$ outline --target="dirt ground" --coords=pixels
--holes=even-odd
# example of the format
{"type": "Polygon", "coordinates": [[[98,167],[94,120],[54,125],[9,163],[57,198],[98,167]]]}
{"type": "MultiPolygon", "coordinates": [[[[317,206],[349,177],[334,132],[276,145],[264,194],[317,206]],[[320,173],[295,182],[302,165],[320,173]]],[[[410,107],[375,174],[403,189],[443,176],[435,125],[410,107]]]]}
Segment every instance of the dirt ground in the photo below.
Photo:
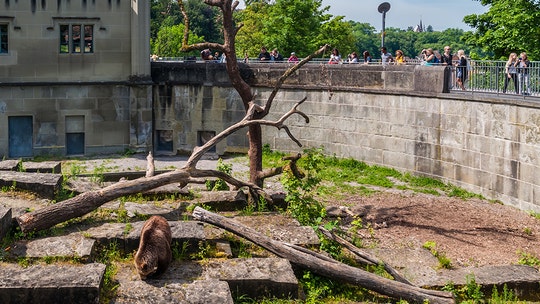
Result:
{"type": "Polygon", "coordinates": [[[377,243],[377,248],[420,248],[427,241],[434,241],[438,250],[446,255],[455,267],[516,264],[523,254],[529,254],[540,258],[540,221],[528,213],[515,208],[477,199],[466,200],[407,192],[389,193],[385,192],[370,196],[351,196],[337,203],[348,208],[355,214],[361,216],[364,226],[369,225],[374,228],[372,233],[363,236],[377,243]]]}

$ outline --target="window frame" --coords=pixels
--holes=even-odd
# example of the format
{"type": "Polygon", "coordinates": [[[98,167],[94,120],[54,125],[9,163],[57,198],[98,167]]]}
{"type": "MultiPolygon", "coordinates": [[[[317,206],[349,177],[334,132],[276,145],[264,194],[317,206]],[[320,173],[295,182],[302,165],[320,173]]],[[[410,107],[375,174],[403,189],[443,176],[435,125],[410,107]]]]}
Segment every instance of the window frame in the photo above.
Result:
{"type": "Polygon", "coordinates": [[[0,55],[4,55],[9,54],[9,23],[0,21],[0,55]]]}
{"type": "Polygon", "coordinates": [[[95,47],[95,39],[94,39],[96,24],[91,22],[81,22],[74,21],[70,22],[59,22],[59,54],[93,54],[95,47]],[[81,37],[84,42],[84,46],[81,46],[81,37]]]}

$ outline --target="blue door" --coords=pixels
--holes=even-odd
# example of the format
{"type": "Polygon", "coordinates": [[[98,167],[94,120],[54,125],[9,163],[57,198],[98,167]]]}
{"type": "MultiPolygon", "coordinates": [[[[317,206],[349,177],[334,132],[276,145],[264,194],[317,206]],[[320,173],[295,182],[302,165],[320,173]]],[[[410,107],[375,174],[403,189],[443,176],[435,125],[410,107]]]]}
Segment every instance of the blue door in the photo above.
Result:
{"type": "Polygon", "coordinates": [[[9,141],[9,158],[28,157],[33,157],[33,120],[32,116],[12,116],[8,117],[9,141]]]}

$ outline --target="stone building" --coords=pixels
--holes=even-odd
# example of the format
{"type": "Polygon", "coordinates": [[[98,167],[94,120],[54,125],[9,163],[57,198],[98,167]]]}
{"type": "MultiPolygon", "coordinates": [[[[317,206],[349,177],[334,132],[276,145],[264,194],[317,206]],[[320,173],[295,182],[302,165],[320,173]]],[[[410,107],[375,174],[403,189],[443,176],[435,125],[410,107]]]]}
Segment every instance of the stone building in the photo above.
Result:
{"type": "Polygon", "coordinates": [[[25,1],[5,0],[0,3],[0,158],[34,157],[40,155],[68,156],[73,155],[88,155],[105,152],[121,152],[127,149],[146,151],[152,147],[152,111],[150,70],[149,33],[150,9],[148,1],[124,0],[93,1],[81,0],[33,0],[25,1]]]}

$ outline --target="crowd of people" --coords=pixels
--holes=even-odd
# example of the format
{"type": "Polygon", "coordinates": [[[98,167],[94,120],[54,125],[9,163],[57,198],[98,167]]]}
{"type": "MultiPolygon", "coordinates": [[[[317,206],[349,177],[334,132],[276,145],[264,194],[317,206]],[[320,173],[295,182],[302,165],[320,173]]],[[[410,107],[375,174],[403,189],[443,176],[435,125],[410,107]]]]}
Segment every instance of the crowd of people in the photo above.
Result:
{"type": "MultiPolygon", "coordinates": [[[[420,55],[413,58],[406,56],[402,50],[396,50],[394,57],[383,45],[380,49],[380,63],[383,65],[389,65],[420,64],[428,66],[437,65],[450,66],[455,67],[455,82],[458,88],[466,91],[465,84],[468,78],[468,72],[470,67],[466,56],[464,50],[458,50],[454,55],[450,46],[445,46],[442,55],[438,51],[431,48],[423,49],[420,55]]],[[[511,53],[505,66],[504,75],[505,73],[503,93],[506,93],[508,87],[511,81],[514,87],[514,90],[517,94],[530,95],[530,90],[529,86],[530,80],[528,68],[530,63],[526,53],[522,52],[518,58],[517,53],[511,53]]],[[[342,63],[355,64],[362,63],[367,64],[371,63],[373,59],[371,55],[368,51],[364,51],[361,58],[356,51],[348,54],[346,59],[343,59],[338,49],[333,47],[327,64],[344,64],[342,63]]],[[[284,58],[282,54],[275,48],[268,52],[267,48],[262,46],[256,60],[262,62],[281,62],[296,63],[300,60],[295,52],[291,52],[289,58],[284,58]]],[[[216,51],[213,56],[209,48],[200,52],[202,60],[210,60],[216,62],[226,62],[226,57],[224,53],[220,55],[216,51]]],[[[248,63],[249,59],[247,52],[244,57],[244,62],[248,63]]]]}

